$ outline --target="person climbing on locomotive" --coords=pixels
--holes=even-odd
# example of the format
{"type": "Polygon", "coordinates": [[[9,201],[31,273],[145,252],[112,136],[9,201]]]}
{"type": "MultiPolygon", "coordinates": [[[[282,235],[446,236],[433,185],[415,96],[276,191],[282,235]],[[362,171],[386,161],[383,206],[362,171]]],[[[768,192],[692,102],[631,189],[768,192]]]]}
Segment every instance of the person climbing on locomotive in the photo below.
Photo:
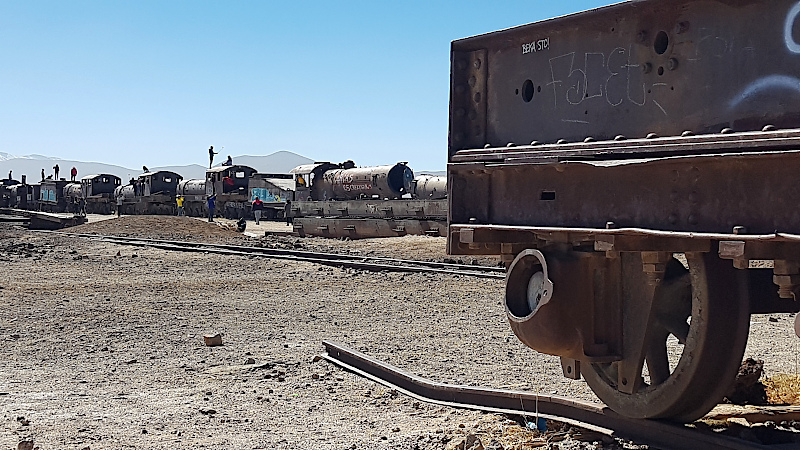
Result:
{"type": "Polygon", "coordinates": [[[262,214],[263,208],[263,203],[258,196],[256,196],[252,204],[252,209],[255,219],[256,225],[259,225],[262,214]]]}

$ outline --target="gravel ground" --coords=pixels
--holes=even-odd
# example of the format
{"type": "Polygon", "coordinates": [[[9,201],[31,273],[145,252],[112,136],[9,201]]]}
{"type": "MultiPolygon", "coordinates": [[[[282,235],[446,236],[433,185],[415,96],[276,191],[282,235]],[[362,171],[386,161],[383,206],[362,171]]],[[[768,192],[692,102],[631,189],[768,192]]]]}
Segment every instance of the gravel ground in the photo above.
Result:
{"type": "MultiPolygon", "coordinates": [[[[31,232],[0,224],[0,303],[0,372],[0,449],[15,448],[20,441],[31,440],[41,449],[190,448],[351,449],[464,449],[464,439],[478,437],[484,448],[616,448],[624,443],[587,435],[577,441],[575,432],[537,435],[505,417],[420,403],[313,357],[323,351],[321,341],[329,338],[422,376],[443,382],[525,390],[597,401],[584,382],[563,379],[558,358],[539,354],[517,342],[507,324],[502,303],[502,281],[432,274],[374,273],[259,258],[181,253],[111,244],[53,233],[31,232]],[[223,347],[205,347],[203,335],[222,333],[223,347]]],[[[230,242],[435,260],[444,260],[444,238],[414,236],[360,241],[248,237],[199,220],[184,218],[123,217],[76,227],[67,231],[230,242]]],[[[797,344],[789,315],[755,316],[747,355],[766,360],[766,374],[796,372],[797,344]]],[[[475,263],[495,265],[497,260],[484,257],[475,263]]]]}

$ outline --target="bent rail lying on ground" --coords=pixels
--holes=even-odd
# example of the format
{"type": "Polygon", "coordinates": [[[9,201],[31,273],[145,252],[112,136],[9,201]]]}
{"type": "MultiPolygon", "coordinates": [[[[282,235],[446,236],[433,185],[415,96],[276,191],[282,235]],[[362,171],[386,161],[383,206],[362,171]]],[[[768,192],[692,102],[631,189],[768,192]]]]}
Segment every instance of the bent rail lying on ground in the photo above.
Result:
{"type": "Polygon", "coordinates": [[[711,432],[702,431],[692,426],[659,421],[626,418],[601,405],[562,397],[525,392],[474,387],[441,383],[419,377],[352,349],[330,341],[322,341],[327,353],[320,357],[346,369],[410,396],[424,401],[447,406],[531,417],[538,416],[552,419],[667,450],[778,449],[798,448],[796,444],[763,445],[711,432]]]}

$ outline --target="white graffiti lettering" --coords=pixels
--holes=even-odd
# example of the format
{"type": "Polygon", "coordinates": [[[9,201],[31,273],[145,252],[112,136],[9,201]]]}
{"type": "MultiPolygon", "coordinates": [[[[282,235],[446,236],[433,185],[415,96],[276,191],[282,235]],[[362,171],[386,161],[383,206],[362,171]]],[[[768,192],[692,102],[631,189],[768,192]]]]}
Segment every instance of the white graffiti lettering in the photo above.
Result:
{"type": "Polygon", "coordinates": [[[522,55],[531,53],[540,52],[549,49],[550,39],[549,37],[547,38],[541,39],[527,43],[522,43],[522,55]]]}
{"type": "Polygon", "coordinates": [[[552,86],[554,98],[554,108],[558,108],[565,100],[568,105],[579,105],[594,98],[604,98],[610,106],[615,107],[627,102],[640,107],[651,104],[667,117],[668,113],[656,97],[658,89],[667,86],[663,83],[648,83],[641,67],[631,62],[632,49],[617,47],[607,55],[601,52],[587,52],[580,54],[573,52],[554,57],[549,59],[551,79],[548,85],[552,86]]]}
{"type": "Polygon", "coordinates": [[[359,191],[365,191],[373,189],[371,184],[343,184],[342,187],[346,192],[359,191]]]}

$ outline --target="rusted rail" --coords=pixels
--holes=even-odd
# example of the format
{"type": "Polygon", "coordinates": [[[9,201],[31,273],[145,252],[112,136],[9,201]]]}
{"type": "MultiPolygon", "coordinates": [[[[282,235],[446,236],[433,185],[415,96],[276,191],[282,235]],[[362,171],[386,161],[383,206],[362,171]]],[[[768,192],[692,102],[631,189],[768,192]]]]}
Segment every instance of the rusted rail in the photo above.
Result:
{"type": "Polygon", "coordinates": [[[383,271],[440,273],[489,278],[505,278],[504,268],[424,261],[408,260],[377,257],[354,256],[330,253],[313,252],[283,249],[274,249],[234,245],[191,242],[124,237],[104,235],[68,233],[60,233],[65,235],[85,238],[96,239],[119,244],[150,247],[173,251],[202,252],[244,256],[254,256],[310,262],[327,265],[374,271],[383,271]]]}
{"type": "Polygon", "coordinates": [[[796,444],[774,445],[763,445],[709,432],[705,432],[689,426],[651,420],[631,419],[621,416],[608,408],[597,404],[550,395],[538,395],[534,393],[445,384],[422,378],[339,344],[325,340],[323,344],[327,352],[320,357],[346,369],[420,400],[446,406],[533,417],[537,414],[541,417],[550,418],[600,432],[667,450],[766,449],[796,448],[796,444]]]}

